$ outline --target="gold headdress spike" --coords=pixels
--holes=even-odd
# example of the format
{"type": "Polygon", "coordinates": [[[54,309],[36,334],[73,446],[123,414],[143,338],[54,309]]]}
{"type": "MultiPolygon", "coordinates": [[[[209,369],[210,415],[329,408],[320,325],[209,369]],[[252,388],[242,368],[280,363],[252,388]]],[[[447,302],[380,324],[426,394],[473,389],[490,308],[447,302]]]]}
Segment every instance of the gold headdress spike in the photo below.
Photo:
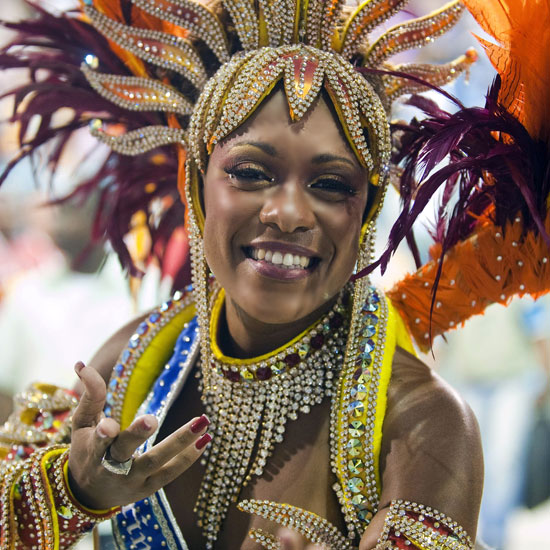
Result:
{"type": "Polygon", "coordinates": [[[471,48],[463,55],[449,63],[442,65],[420,64],[406,64],[393,67],[393,72],[406,74],[408,76],[399,76],[392,74],[383,75],[384,86],[387,97],[390,102],[405,94],[409,94],[421,92],[425,90],[425,86],[421,81],[425,81],[435,86],[442,86],[448,83],[454,79],[456,74],[467,73],[470,67],[477,59],[477,53],[475,49],[471,48]],[[419,80],[414,80],[406,77],[409,76],[415,77],[419,80]]]}
{"type": "MultiPolygon", "coordinates": [[[[222,24],[216,15],[200,2],[192,0],[131,0],[132,4],[163,22],[169,22],[179,27],[189,34],[200,38],[210,49],[222,63],[228,61],[230,57],[228,41],[222,24]]],[[[109,34],[105,35],[110,38],[109,34]]]]}
{"type": "Polygon", "coordinates": [[[183,76],[198,88],[202,88],[206,81],[207,75],[198,52],[189,40],[163,32],[149,29],[142,29],[117,22],[94,9],[86,7],[84,12],[96,28],[111,40],[143,60],[158,66],[175,71],[183,76]]]}
{"type": "Polygon", "coordinates": [[[449,30],[458,20],[464,8],[460,3],[452,2],[435,13],[394,26],[379,37],[376,41],[367,51],[363,65],[374,68],[380,66],[385,60],[394,55],[405,50],[417,48],[433,41],[437,37],[449,30]]]}
{"type": "Polygon", "coordinates": [[[193,110],[193,105],[190,100],[176,91],[173,87],[156,80],[140,77],[122,77],[115,75],[99,73],[92,70],[84,63],[82,67],[82,71],[95,91],[113,103],[126,109],[138,111],[162,111],[185,115],[191,114],[193,110]]]}
{"type": "MultiPolygon", "coordinates": [[[[221,5],[232,22],[232,28],[225,26],[217,12],[195,0],[130,0],[138,14],[147,14],[138,19],[141,25],[148,21],[149,29],[115,20],[100,11],[104,5],[96,0],[86,0],[85,14],[101,33],[132,56],[165,70],[161,77],[158,69],[149,69],[152,78],[105,75],[84,66],[84,73],[96,91],[106,98],[125,108],[188,115],[202,109],[177,92],[181,76],[196,89],[197,95],[204,91],[211,68],[201,55],[197,42],[203,43],[222,66],[235,56],[244,56],[248,61],[231,65],[234,73],[225,73],[221,92],[212,89],[209,94],[223,114],[220,120],[211,111],[199,117],[203,125],[201,139],[208,149],[244,121],[279,80],[283,79],[292,117],[299,120],[310,107],[324,85],[335,104],[350,144],[360,160],[372,171],[374,166],[382,167],[382,173],[372,172],[371,184],[385,184],[389,152],[388,137],[366,108],[381,105],[376,98],[382,94],[384,109],[400,94],[421,90],[422,86],[391,75],[383,76],[375,88],[364,78],[366,84],[358,86],[359,79],[353,76],[353,66],[345,60],[352,60],[367,68],[394,69],[386,62],[389,57],[406,49],[418,48],[444,32],[457,21],[464,7],[458,2],[452,2],[433,14],[392,27],[371,44],[368,34],[406,4],[406,0],[367,0],[348,16],[344,12],[344,1],[337,0],[222,0],[221,5]]],[[[183,142],[181,132],[165,132],[156,128],[132,134],[130,139],[119,136],[108,136],[96,129],[94,133],[118,151],[138,155],[158,145],[183,142]],[[156,139],[151,139],[157,131],[163,134],[156,139]]],[[[471,59],[464,56],[452,63],[435,68],[426,64],[398,67],[437,85],[448,82],[467,68],[471,59]]],[[[189,145],[199,166],[200,148],[191,141],[189,145]]],[[[186,129],[190,121],[180,118],[177,129],[186,129]]]]}

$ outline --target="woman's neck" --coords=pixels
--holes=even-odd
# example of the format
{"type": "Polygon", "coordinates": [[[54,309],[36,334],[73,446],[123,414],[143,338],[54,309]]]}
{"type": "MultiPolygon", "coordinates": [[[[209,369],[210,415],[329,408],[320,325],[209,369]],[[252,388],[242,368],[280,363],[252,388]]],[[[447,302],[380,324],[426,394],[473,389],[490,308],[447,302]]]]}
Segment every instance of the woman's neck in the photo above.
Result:
{"type": "Polygon", "coordinates": [[[290,323],[278,324],[265,323],[251,317],[234,303],[227,295],[223,310],[220,315],[218,330],[218,344],[225,355],[237,358],[249,358],[263,355],[283,346],[314,323],[325,313],[330,309],[336,300],[337,296],[328,301],[319,308],[307,316],[290,323]]]}

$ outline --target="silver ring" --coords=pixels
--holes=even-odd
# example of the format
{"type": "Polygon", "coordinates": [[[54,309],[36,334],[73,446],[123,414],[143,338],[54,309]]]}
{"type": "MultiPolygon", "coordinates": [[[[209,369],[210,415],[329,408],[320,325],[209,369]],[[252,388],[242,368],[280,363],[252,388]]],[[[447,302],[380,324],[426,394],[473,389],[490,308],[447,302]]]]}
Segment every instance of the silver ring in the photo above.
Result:
{"type": "Polygon", "coordinates": [[[110,450],[110,445],[106,450],[103,456],[101,461],[101,465],[107,470],[112,473],[119,475],[128,475],[133,465],[134,457],[132,457],[128,460],[124,462],[120,462],[115,460],[111,457],[110,450]]]}

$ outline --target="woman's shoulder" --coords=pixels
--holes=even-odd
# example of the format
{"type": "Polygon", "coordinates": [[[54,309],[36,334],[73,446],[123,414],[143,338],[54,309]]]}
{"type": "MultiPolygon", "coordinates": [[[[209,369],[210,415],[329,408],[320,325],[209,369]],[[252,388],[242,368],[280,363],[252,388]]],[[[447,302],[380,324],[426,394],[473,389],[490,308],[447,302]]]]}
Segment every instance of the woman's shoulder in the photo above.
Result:
{"type": "Polygon", "coordinates": [[[107,382],[122,353],[129,347],[134,357],[144,352],[154,339],[161,334],[169,334],[169,338],[162,338],[161,347],[168,348],[174,343],[183,325],[195,316],[194,305],[194,297],[191,290],[177,291],[172,298],[164,302],[159,306],[136,317],[121,328],[108,339],[99,349],[88,364],[96,369],[107,382]]]}
{"type": "Polygon", "coordinates": [[[391,380],[388,392],[388,405],[384,424],[380,467],[383,487],[381,507],[395,499],[404,499],[434,507],[450,516],[465,528],[471,535],[475,535],[476,524],[483,479],[483,463],[479,428],[472,410],[461,396],[432,369],[407,351],[397,348],[394,357],[391,380]]]}
{"type": "Polygon", "coordinates": [[[407,411],[429,416],[437,415],[450,416],[457,422],[476,422],[474,414],[469,406],[459,393],[455,390],[435,371],[414,355],[397,346],[393,360],[391,379],[388,391],[388,413],[407,411]]]}

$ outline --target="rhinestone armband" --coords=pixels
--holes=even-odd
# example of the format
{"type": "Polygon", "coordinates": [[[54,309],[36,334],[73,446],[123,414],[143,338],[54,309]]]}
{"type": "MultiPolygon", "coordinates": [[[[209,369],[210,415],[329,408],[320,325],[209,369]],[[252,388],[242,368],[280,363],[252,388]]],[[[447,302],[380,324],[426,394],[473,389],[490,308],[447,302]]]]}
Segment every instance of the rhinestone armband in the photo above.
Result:
{"type": "MultiPolygon", "coordinates": [[[[286,504],[277,503],[265,500],[243,500],[237,506],[241,511],[257,515],[274,522],[281,526],[288,527],[295,530],[314,544],[319,544],[330,550],[354,550],[352,542],[339,532],[337,528],[325,519],[311,512],[286,504]]],[[[259,543],[267,550],[280,550],[281,544],[277,537],[258,529],[253,529],[248,533],[252,539],[259,543]]]]}
{"type": "Polygon", "coordinates": [[[397,500],[392,502],[385,520],[384,529],[374,550],[388,550],[414,548],[421,550],[473,550],[474,546],[470,538],[461,526],[446,515],[430,507],[404,500],[397,500]]]}
{"type": "Polygon", "coordinates": [[[67,474],[68,446],[57,445],[37,450],[28,459],[14,462],[5,461],[0,466],[2,480],[0,498],[0,548],[69,548],[76,542],[98,522],[110,518],[119,511],[119,507],[103,511],[88,510],[77,503],[69,488],[67,474]]]}

